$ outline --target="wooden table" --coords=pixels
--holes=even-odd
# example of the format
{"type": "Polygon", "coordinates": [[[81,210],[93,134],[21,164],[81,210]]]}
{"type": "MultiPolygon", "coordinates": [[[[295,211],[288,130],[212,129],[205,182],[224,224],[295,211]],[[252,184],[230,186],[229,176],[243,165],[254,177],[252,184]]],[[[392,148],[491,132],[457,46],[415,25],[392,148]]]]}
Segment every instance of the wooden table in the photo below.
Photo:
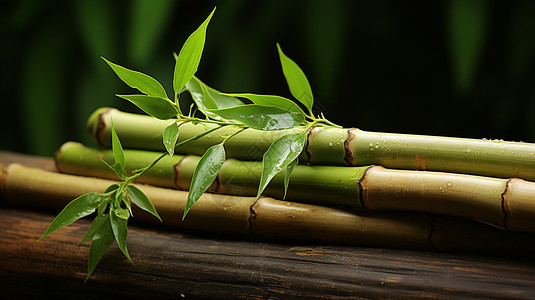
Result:
{"type": "MultiPolygon", "coordinates": [[[[326,245],[277,243],[272,241],[246,240],[233,237],[203,235],[171,231],[164,228],[134,224],[129,227],[129,251],[134,263],[129,263],[115,245],[107,253],[88,282],[83,284],[86,272],[89,244],[76,245],[88,229],[89,220],[81,220],[36,243],[57,212],[38,211],[9,207],[0,207],[0,290],[3,298],[41,297],[68,298],[116,298],[120,297],[168,299],[197,298],[305,298],[464,298],[535,299],[535,259],[483,256],[326,245]]],[[[53,160],[0,152],[0,162],[16,162],[54,170],[53,160]]]]}

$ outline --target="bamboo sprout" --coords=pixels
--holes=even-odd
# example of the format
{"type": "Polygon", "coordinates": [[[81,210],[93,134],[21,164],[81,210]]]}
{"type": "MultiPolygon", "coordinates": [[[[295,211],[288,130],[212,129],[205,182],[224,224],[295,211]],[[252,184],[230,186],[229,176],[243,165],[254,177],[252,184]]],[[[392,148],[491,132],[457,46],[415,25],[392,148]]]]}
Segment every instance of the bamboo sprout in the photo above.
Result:
{"type": "MultiPolygon", "coordinates": [[[[494,140],[481,140],[417,135],[371,132],[355,129],[315,128],[309,133],[306,151],[299,159],[303,162],[318,165],[381,165],[388,168],[401,169],[429,170],[507,178],[515,177],[535,181],[535,144],[494,140]]],[[[162,130],[172,121],[163,121],[147,116],[127,113],[108,108],[102,108],[95,111],[88,120],[88,129],[92,137],[101,145],[109,147],[111,139],[110,121],[113,117],[115,129],[126,148],[165,151],[161,139],[162,130]]],[[[234,137],[226,143],[227,156],[244,160],[260,160],[263,154],[274,140],[291,131],[279,131],[265,132],[249,129],[234,137]]],[[[176,153],[202,155],[209,146],[221,142],[223,136],[235,132],[238,128],[227,126],[195,141],[179,147],[176,153]]],[[[180,128],[180,141],[192,137],[209,128],[214,128],[215,124],[204,124],[194,125],[187,123],[180,128]]]]}
{"type": "MultiPolygon", "coordinates": [[[[503,179],[479,176],[438,172],[386,169],[380,166],[349,167],[331,166],[313,166],[297,165],[292,174],[287,196],[288,200],[322,205],[374,211],[401,210],[444,214],[479,220],[513,231],[522,231],[535,232],[535,183],[529,182],[519,179],[503,179]]],[[[68,142],[61,147],[56,156],[56,164],[59,170],[66,173],[114,179],[116,175],[98,160],[105,159],[113,159],[113,153],[109,150],[98,151],[73,142],[68,142]]],[[[231,195],[254,196],[258,187],[262,166],[260,162],[248,162],[230,159],[225,162],[216,180],[208,191],[231,195]]],[[[151,171],[140,177],[138,181],[160,186],[185,190],[189,189],[193,173],[199,160],[197,156],[179,156],[175,155],[172,160],[167,158],[155,165],[151,171]]],[[[125,150],[127,172],[149,164],[159,153],[136,150],[125,150]]],[[[283,192],[284,174],[278,174],[272,181],[265,191],[265,195],[281,199],[283,192]]]]}
{"type": "MultiPolygon", "coordinates": [[[[255,197],[240,197],[223,195],[205,194],[191,211],[185,221],[180,221],[187,198],[187,192],[137,184],[137,186],[149,196],[166,225],[182,229],[235,234],[241,236],[257,236],[272,239],[285,239],[377,247],[458,252],[466,252],[534,255],[535,245],[532,234],[507,232],[478,222],[452,217],[413,213],[380,213],[351,212],[319,206],[281,201],[265,197],[260,198],[255,204],[255,197]]],[[[34,168],[28,168],[18,164],[11,164],[3,168],[0,178],[0,191],[7,205],[45,208],[59,210],[71,200],[84,193],[97,191],[102,192],[115,181],[56,173],[34,168]]],[[[136,221],[147,222],[158,222],[152,215],[138,209],[134,213],[136,221]]]]}

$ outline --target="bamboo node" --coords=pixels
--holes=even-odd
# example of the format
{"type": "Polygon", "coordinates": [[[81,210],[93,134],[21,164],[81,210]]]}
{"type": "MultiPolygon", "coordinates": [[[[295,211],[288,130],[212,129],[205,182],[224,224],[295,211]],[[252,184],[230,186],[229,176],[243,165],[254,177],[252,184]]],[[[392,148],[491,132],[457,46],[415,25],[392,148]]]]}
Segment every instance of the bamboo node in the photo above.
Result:
{"type": "Polygon", "coordinates": [[[365,210],[369,210],[368,205],[366,204],[368,200],[368,194],[367,181],[368,177],[367,176],[369,171],[373,168],[377,167],[382,168],[381,166],[372,165],[365,169],[362,176],[357,182],[358,182],[359,198],[361,209],[365,210]]]}
{"type": "Polygon", "coordinates": [[[359,131],[357,130],[359,129],[353,128],[347,130],[348,132],[348,136],[346,140],[344,142],[344,146],[345,154],[344,159],[348,165],[353,165],[354,159],[354,154],[350,146],[351,142],[355,139],[356,135],[355,131],[359,131]]]}
{"type": "Polygon", "coordinates": [[[176,188],[180,190],[189,190],[189,183],[184,186],[181,186],[180,173],[182,163],[191,155],[187,155],[189,156],[184,156],[180,161],[173,166],[174,172],[174,176],[175,176],[174,180],[176,188]]]}
{"type": "Polygon", "coordinates": [[[249,231],[252,233],[250,234],[256,235],[256,220],[258,212],[258,206],[261,204],[258,202],[262,201],[263,196],[262,196],[250,206],[250,215],[248,219],[249,223],[249,231]]]}
{"type": "Polygon", "coordinates": [[[503,227],[508,230],[509,230],[508,224],[510,220],[508,220],[511,215],[511,212],[509,200],[509,196],[510,186],[513,181],[516,178],[512,178],[508,180],[507,180],[504,191],[502,192],[501,196],[502,200],[501,207],[503,215],[503,227]]]}
{"type": "Polygon", "coordinates": [[[314,137],[320,129],[320,127],[312,127],[307,134],[305,150],[307,157],[307,164],[311,165],[310,164],[312,159],[311,147],[313,143],[313,139],[314,137]]]}

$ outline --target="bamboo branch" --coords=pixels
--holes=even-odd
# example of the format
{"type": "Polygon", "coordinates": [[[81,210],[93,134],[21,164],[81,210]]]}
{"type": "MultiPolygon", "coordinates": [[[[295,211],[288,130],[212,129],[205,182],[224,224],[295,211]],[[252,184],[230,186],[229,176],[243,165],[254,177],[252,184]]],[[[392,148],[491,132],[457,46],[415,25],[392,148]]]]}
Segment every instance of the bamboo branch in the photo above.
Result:
{"type": "MultiPolygon", "coordinates": [[[[150,197],[163,220],[165,225],[183,229],[206,231],[214,233],[229,233],[241,236],[257,236],[272,239],[283,239],[379,247],[457,252],[516,254],[534,255],[535,243],[532,234],[511,233],[477,222],[459,218],[427,214],[409,213],[385,213],[375,214],[360,212],[351,212],[314,205],[288,202],[262,197],[256,204],[253,197],[240,197],[223,195],[205,194],[192,210],[185,221],[180,221],[187,198],[186,192],[143,185],[136,185],[150,197]]],[[[6,205],[53,209],[59,210],[72,199],[84,193],[97,191],[102,192],[114,181],[101,179],[63,174],[25,167],[17,164],[12,164],[4,167],[0,177],[1,193],[6,205]]],[[[143,222],[158,222],[154,217],[140,210],[134,210],[135,220],[143,222]]]]}
{"type": "MultiPolygon", "coordinates": [[[[535,181],[535,144],[498,141],[387,133],[369,132],[356,129],[315,128],[309,133],[306,154],[300,157],[301,161],[317,165],[381,165],[388,168],[442,171],[505,178],[515,177],[535,181]]],[[[162,121],[146,116],[127,113],[108,108],[101,108],[93,113],[88,122],[88,129],[92,137],[101,145],[110,147],[110,118],[113,117],[115,129],[126,148],[165,151],[162,143],[161,133],[170,121],[162,121]]],[[[237,135],[226,143],[227,156],[247,160],[259,160],[272,142],[290,131],[279,131],[265,132],[249,129],[237,135]]],[[[221,135],[227,135],[239,130],[231,125],[198,140],[178,148],[176,153],[202,155],[209,146],[221,142],[221,135]]],[[[185,124],[181,127],[180,140],[186,139],[214,126],[212,123],[199,125],[185,124]]]]}
{"type": "MultiPolygon", "coordinates": [[[[444,214],[479,220],[514,231],[522,231],[535,232],[535,183],[517,179],[504,179],[451,173],[386,169],[380,166],[349,167],[329,166],[313,166],[297,165],[292,174],[287,196],[288,200],[322,205],[374,211],[401,210],[444,214]]],[[[113,153],[109,150],[95,150],[70,141],[61,147],[56,156],[56,165],[61,172],[79,175],[116,179],[116,175],[99,160],[113,160],[113,153]]],[[[209,191],[230,195],[251,196],[256,195],[262,169],[261,162],[248,162],[230,159],[225,163],[209,191]]],[[[137,181],[177,189],[188,190],[196,166],[199,160],[197,156],[174,156],[172,160],[167,156],[137,181]]],[[[126,166],[128,172],[149,164],[159,153],[137,150],[125,150],[126,166]]],[[[271,182],[263,194],[277,198],[283,197],[284,174],[279,174],[271,182]]]]}

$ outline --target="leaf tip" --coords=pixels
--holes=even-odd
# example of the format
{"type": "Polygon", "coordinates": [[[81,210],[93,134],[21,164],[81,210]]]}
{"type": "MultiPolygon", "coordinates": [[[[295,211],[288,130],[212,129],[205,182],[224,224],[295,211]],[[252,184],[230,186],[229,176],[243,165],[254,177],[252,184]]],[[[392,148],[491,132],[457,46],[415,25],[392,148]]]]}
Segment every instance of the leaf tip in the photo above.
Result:
{"type": "Polygon", "coordinates": [[[187,214],[189,210],[190,209],[186,208],[182,217],[182,221],[184,221],[187,214]]]}

